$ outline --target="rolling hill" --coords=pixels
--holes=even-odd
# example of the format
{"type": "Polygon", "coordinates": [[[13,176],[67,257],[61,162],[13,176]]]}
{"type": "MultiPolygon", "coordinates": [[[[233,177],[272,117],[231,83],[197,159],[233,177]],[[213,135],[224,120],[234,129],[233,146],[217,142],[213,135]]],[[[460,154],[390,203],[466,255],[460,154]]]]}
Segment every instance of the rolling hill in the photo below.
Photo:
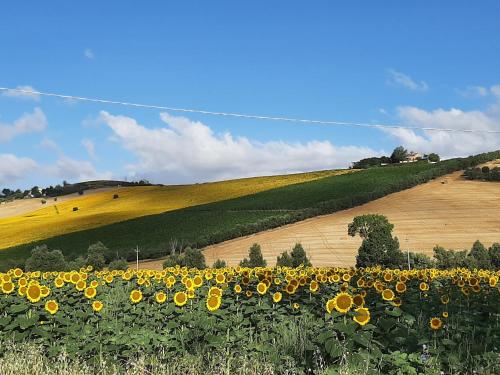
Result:
{"type": "Polygon", "coordinates": [[[161,186],[137,186],[106,188],[85,191],[85,195],[72,194],[58,198],[57,202],[49,198],[43,207],[40,199],[26,199],[14,201],[0,206],[0,249],[19,245],[69,233],[98,227],[135,218],[247,195],[275,188],[350,172],[346,170],[330,170],[316,172],[240,179],[201,184],[161,186]],[[118,199],[113,199],[114,194],[118,194],[118,199]],[[72,211],[75,206],[79,211],[72,211]]]}
{"type": "MultiPolygon", "coordinates": [[[[85,252],[90,243],[101,241],[109,248],[111,256],[121,255],[130,258],[134,256],[132,249],[139,245],[142,258],[158,258],[166,254],[171,240],[175,239],[186,245],[202,247],[289,224],[310,218],[351,208],[385,196],[389,194],[416,186],[440,176],[491,160],[500,158],[500,151],[471,157],[452,159],[433,164],[423,162],[403,164],[364,170],[358,172],[325,177],[266,190],[251,194],[204,204],[193,202],[191,206],[151,215],[144,216],[52,237],[38,241],[8,248],[0,251],[0,265],[21,263],[28,257],[31,249],[37,244],[45,244],[54,249],[60,249],[70,257],[75,257],[85,252]]],[[[231,198],[228,194],[220,194],[220,199],[231,198]]],[[[97,218],[104,216],[96,213],[97,218]]]]}

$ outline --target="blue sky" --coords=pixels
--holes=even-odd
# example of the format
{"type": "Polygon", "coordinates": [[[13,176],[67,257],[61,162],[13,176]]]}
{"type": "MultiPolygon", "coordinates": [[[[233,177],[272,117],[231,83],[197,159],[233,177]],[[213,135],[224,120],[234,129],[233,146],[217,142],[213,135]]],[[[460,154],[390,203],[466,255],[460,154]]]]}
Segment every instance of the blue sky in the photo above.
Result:
{"type": "MultiPolygon", "coordinates": [[[[60,1],[46,2],[1,3],[0,8],[0,87],[28,87],[42,91],[185,108],[346,121],[495,130],[500,130],[500,44],[499,1],[438,1],[333,2],[263,1],[175,2],[89,1],[78,4],[60,1]]],[[[269,122],[129,108],[4,92],[0,94],[0,186],[20,188],[99,178],[147,178],[160,183],[181,183],[349,166],[349,162],[371,155],[387,153],[400,144],[420,152],[435,151],[446,157],[461,156],[500,148],[499,135],[385,130],[269,122]]]]}

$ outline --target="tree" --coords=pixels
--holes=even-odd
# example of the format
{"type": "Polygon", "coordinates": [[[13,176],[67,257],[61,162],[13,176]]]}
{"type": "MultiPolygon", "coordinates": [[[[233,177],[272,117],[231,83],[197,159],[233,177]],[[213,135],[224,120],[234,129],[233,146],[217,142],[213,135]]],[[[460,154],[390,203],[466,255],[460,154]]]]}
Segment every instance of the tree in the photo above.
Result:
{"type": "Polygon", "coordinates": [[[184,257],[180,255],[176,254],[170,254],[172,255],[167,256],[164,262],[163,263],[163,268],[174,267],[178,265],[182,267],[183,265],[184,267],[184,257]]]}
{"type": "Polygon", "coordinates": [[[129,267],[128,263],[125,259],[122,258],[114,260],[108,264],[110,265],[108,266],[109,270],[127,270],[129,267]]]}
{"type": "Polygon", "coordinates": [[[71,271],[72,270],[79,270],[87,265],[86,259],[83,257],[81,256],[67,262],[67,270],[71,271]]]}
{"type": "Polygon", "coordinates": [[[214,263],[212,267],[212,268],[219,269],[227,267],[226,262],[223,260],[217,259],[214,263]]]}
{"type": "Polygon", "coordinates": [[[466,263],[467,251],[465,250],[461,251],[447,250],[440,246],[436,246],[433,250],[436,263],[436,268],[443,269],[447,269],[461,267],[465,267],[466,263]]]}
{"type": "Polygon", "coordinates": [[[435,261],[425,254],[421,253],[417,253],[409,252],[410,263],[410,267],[413,269],[422,269],[431,268],[435,267],[435,261]]]}
{"type": "Polygon", "coordinates": [[[64,256],[60,250],[49,250],[45,244],[40,246],[36,246],[31,252],[31,256],[26,260],[25,267],[26,271],[40,271],[44,272],[55,271],[63,271],[67,269],[67,264],[65,260],[64,256]]]}
{"type": "Polygon", "coordinates": [[[2,190],[2,194],[6,197],[10,196],[13,192],[12,193],[11,189],[5,188],[3,189],[2,190]]]}
{"type": "Polygon", "coordinates": [[[498,270],[500,269],[500,243],[494,243],[488,250],[490,258],[490,261],[493,269],[498,270]]]}
{"type": "Polygon", "coordinates": [[[290,255],[286,251],[281,254],[282,255],[277,257],[277,266],[284,266],[293,267],[295,268],[300,266],[309,267],[311,266],[311,261],[307,258],[307,254],[300,243],[296,243],[291,252],[290,255]]]}
{"type": "Polygon", "coordinates": [[[202,269],[206,268],[205,258],[201,250],[188,247],[188,248],[185,249],[184,256],[184,265],[191,268],[195,268],[202,269]]]}
{"type": "Polygon", "coordinates": [[[277,261],[276,265],[278,266],[285,267],[293,267],[293,264],[291,256],[289,255],[287,251],[284,251],[282,254],[277,257],[277,261]]]}
{"type": "Polygon", "coordinates": [[[490,172],[490,168],[488,166],[484,166],[481,168],[481,172],[484,174],[488,174],[490,172]]]}
{"type": "Polygon", "coordinates": [[[353,237],[359,234],[363,241],[358,251],[356,267],[369,267],[379,265],[390,268],[398,268],[404,265],[404,256],[399,247],[399,242],[397,237],[392,238],[392,231],[394,227],[384,215],[370,214],[354,217],[353,222],[348,225],[348,234],[353,237]]]}
{"type": "Polygon", "coordinates": [[[87,255],[86,264],[92,266],[94,270],[102,270],[106,264],[105,257],[105,253],[109,250],[102,242],[98,241],[97,243],[90,245],[87,251],[87,255]]]}
{"type": "Polygon", "coordinates": [[[38,186],[35,186],[31,188],[30,192],[33,197],[37,198],[41,197],[41,195],[40,190],[38,186]]]}
{"type": "Polygon", "coordinates": [[[403,161],[406,160],[408,153],[406,149],[402,146],[399,146],[395,148],[390,158],[392,163],[398,163],[403,161]]]}
{"type": "Polygon", "coordinates": [[[474,242],[474,243],[467,257],[467,264],[468,268],[490,269],[491,267],[490,255],[487,250],[481,242],[478,240],[474,242]]]}
{"type": "Polygon", "coordinates": [[[256,243],[250,247],[249,252],[249,259],[246,258],[240,262],[240,266],[244,267],[248,267],[252,268],[257,267],[264,267],[268,264],[267,263],[262,256],[261,247],[256,243]]]}
{"type": "Polygon", "coordinates": [[[428,160],[431,162],[439,162],[440,160],[440,158],[438,154],[436,153],[430,153],[428,156],[428,160]]]}

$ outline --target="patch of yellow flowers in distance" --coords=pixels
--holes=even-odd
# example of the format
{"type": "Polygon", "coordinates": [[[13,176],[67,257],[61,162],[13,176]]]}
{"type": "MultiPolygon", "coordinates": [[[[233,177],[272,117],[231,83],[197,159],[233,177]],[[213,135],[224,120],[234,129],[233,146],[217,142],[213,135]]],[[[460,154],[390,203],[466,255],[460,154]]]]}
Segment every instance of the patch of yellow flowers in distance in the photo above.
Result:
{"type": "Polygon", "coordinates": [[[235,198],[293,184],[311,181],[327,177],[351,172],[351,170],[330,170],[275,176],[249,178],[207,183],[186,185],[124,187],[98,192],[86,191],[84,195],[21,215],[0,219],[0,249],[6,248],[69,233],[98,227],[143,216],[157,214],[178,209],[235,198]],[[118,194],[118,199],[113,199],[114,194],[118,194]],[[78,207],[78,211],[73,211],[73,207],[78,207]]]}
{"type": "Polygon", "coordinates": [[[409,304],[434,304],[433,309],[442,313],[428,317],[429,329],[440,330],[449,316],[448,305],[460,303],[459,298],[466,299],[472,294],[500,292],[499,279],[500,271],[457,269],[446,270],[430,269],[408,271],[377,268],[289,268],[285,267],[267,268],[253,268],[231,267],[219,269],[191,269],[177,266],[158,271],[151,270],[103,271],[93,272],[91,267],[69,272],[24,272],[20,269],[13,269],[0,274],[0,298],[9,304],[29,303],[53,316],[63,309],[71,308],[69,300],[77,300],[89,313],[98,317],[106,315],[106,303],[113,288],[121,288],[126,290],[127,299],[119,303],[160,309],[170,304],[178,309],[192,309],[195,304],[203,304],[209,314],[249,299],[255,304],[264,305],[283,314],[300,313],[302,308],[317,311],[323,310],[325,314],[349,317],[360,326],[364,326],[370,322],[376,306],[387,308],[397,308],[405,303],[406,295],[412,293],[409,304]]]}

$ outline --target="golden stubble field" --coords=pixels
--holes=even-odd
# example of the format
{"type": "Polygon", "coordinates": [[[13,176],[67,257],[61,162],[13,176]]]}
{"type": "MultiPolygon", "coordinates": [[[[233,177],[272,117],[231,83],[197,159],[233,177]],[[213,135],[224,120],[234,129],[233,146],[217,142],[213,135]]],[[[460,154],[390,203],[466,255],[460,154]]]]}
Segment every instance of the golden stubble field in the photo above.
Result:
{"type": "Polygon", "coordinates": [[[223,259],[230,265],[235,265],[248,254],[248,249],[254,242],[261,245],[263,254],[269,264],[275,264],[277,255],[285,250],[289,250],[297,242],[301,242],[310,256],[314,266],[347,266],[354,265],[357,252],[361,242],[360,237],[352,238],[347,235],[347,227],[354,217],[359,215],[373,213],[386,215],[395,226],[394,234],[398,236],[402,249],[421,252],[431,255],[433,247],[438,244],[446,248],[459,249],[469,249],[477,238],[489,247],[494,242],[500,242],[500,184],[492,182],[470,181],[460,178],[461,172],[456,172],[425,184],[375,200],[364,205],[332,214],[310,219],[290,225],[208,247],[204,252],[208,264],[211,265],[217,259],[223,259]]]}
{"type": "Polygon", "coordinates": [[[323,171],[275,176],[258,177],[188,185],[150,186],[126,187],[86,191],[83,196],[73,195],[65,197],[58,197],[58,203],[47,197],[47,204],[42,206],[39,199],[28,199],[0,205],[0,249],[18,245],[77,231],[94,228],[138,217],[155,214],[182,208],[234,198],[283,186],[350,172],[350,170],[329,170],[323,171]],[[113,199],[113,194],[119,194],[119,199],[113,199]],[[73,207],[78,207],[78,211],[73,212],[73,207]]]}

